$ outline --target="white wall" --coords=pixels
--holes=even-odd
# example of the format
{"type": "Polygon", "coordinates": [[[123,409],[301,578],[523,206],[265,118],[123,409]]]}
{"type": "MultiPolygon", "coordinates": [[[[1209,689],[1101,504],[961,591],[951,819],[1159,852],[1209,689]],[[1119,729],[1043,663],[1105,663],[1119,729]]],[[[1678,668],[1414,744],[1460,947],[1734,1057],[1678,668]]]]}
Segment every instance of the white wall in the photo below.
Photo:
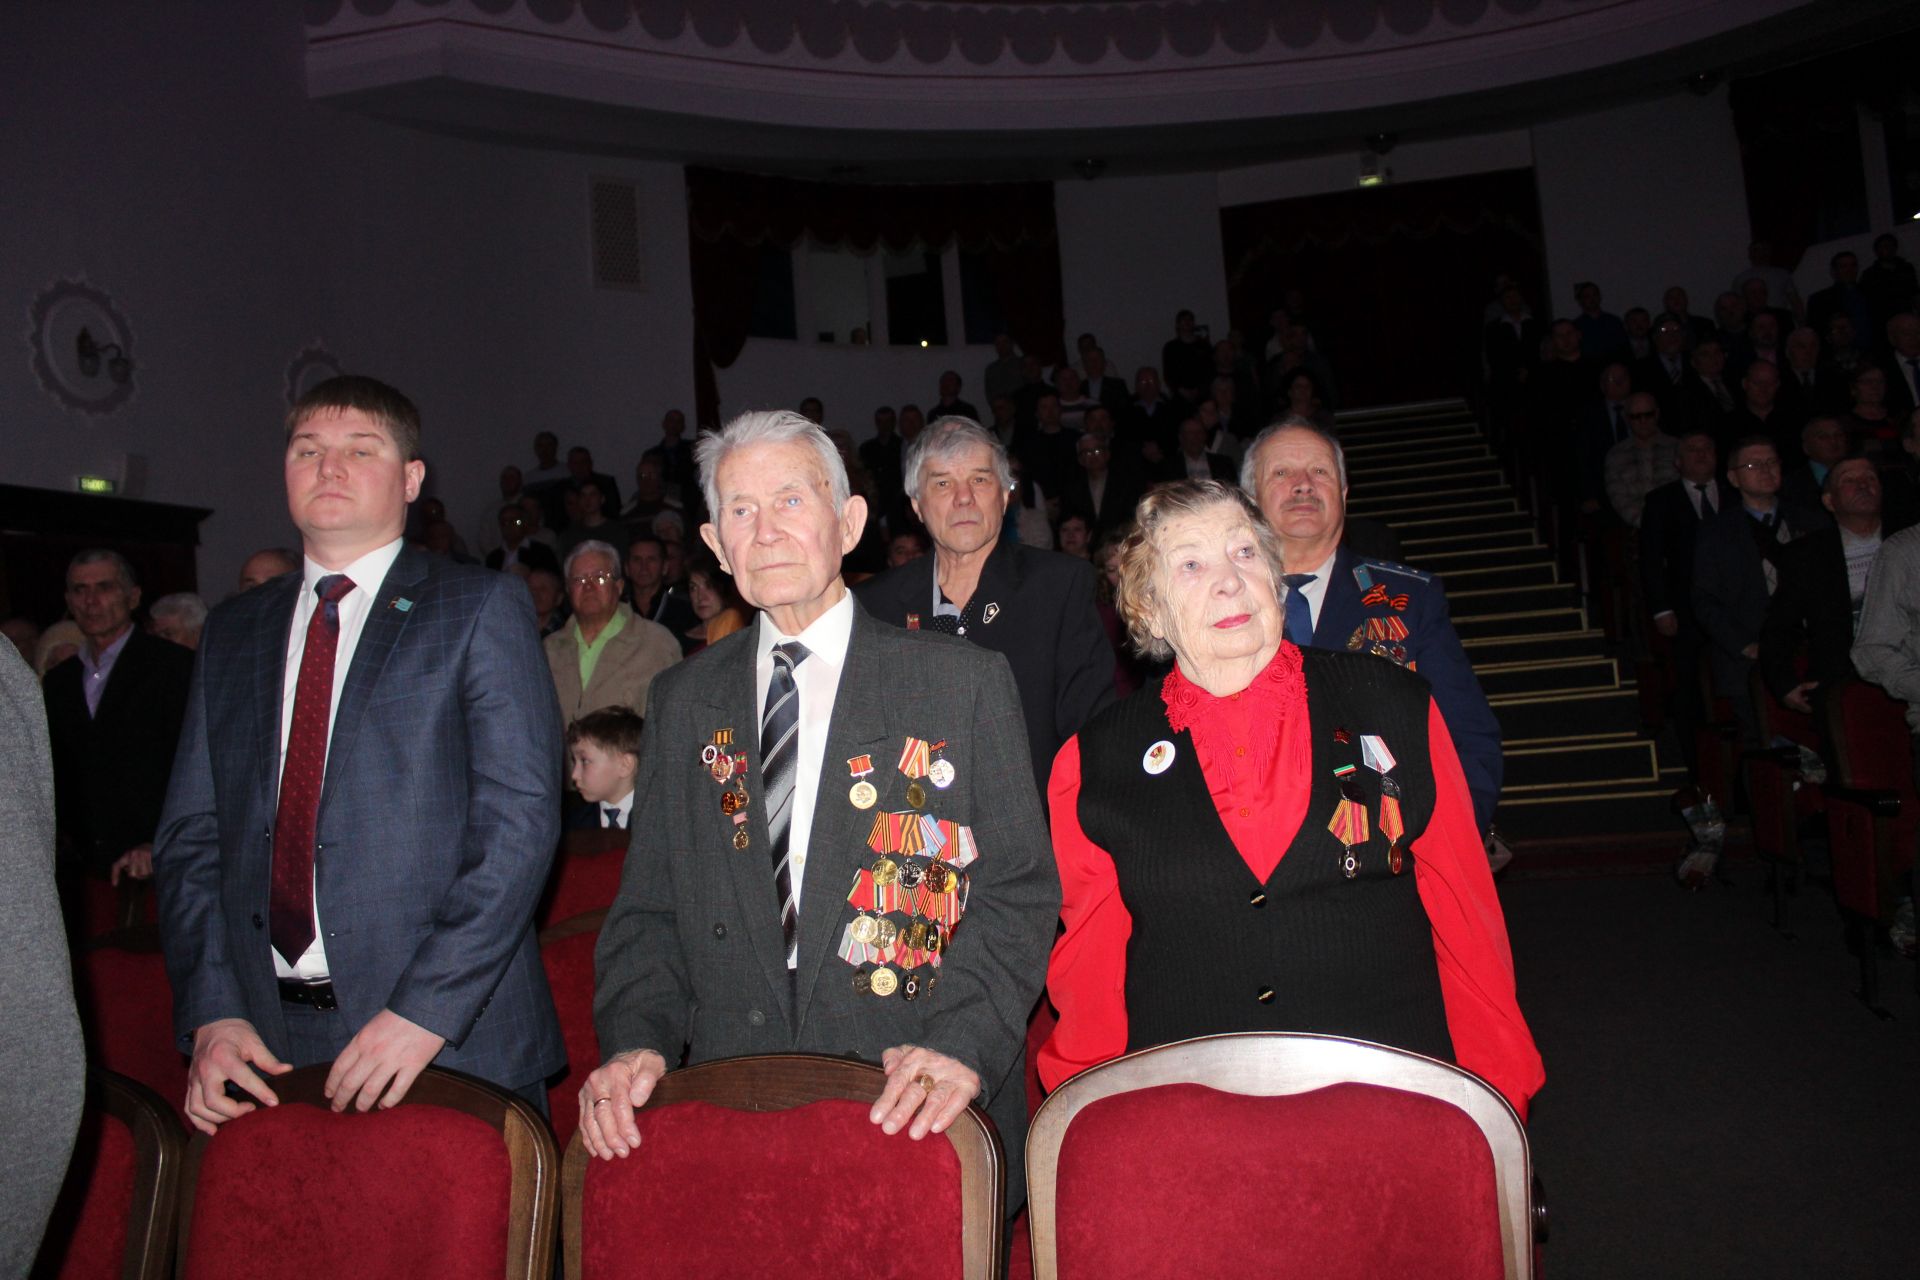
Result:
{"type": "Polygon", "coordinates": [[[1678,283],[1688,290],[1694,313],[1711,316],[1713,299],[1745,265],[1750,228],[1737,138],[1724,87],[1707,96],[1681,94],[1534,126],[1533,150],[1551,290],[1550,314],[1571,315],[1573,283],[1590,278],[1601,285],[1607,309],[1617,314],[1636,304],[1658,311],[1665,287],[1678,283]]]}
{"type": "Polygon", "coordinates": [[[1078,333],[1093,331],[1107,353],[1110,371],[1130,382],[1137,366],[1159,364],[1162,345],[1173,336],[1174,312],[1190,308],[1199,323],[1209,325],[1216,340],[1225,338],[1229,324],[1216,175],[1208,172],[1182,175],[1129,178],[1069,179],[1055,183],[1055,204],[1060,240],[1067,350],[1071,356],[1078,333]]]}
{"type": "Polygon", "coordinates": [[[568,443],[585,443],[624,480],[666,406],[692,404],[683,182],[678,166],[622,163],[458,141],[379,123],[305,100],[299,7],[230,0],[220,5],[117,5],[110,23],[93,6],[8,5],[0,13],[9,125],[1,132],[0,293],[22,334],[35,293],[56,279],[83,276],[112,295],[134,328],[137,396],[112,416],[72,413],[40,389],[25,354],[0,362],[0,474],[7,482],[67,490],[78,471],[116,471],[124,453],[148,458],[144,498],[214,508],[202,529],[201,588],[218,598],[250,550],[290,539],[278,471],[285,368],[302,346],[321,338],[348,369],[388,378],[422,405],[430,479],[464,532],[492,494],[501,463],[526,460],[532,431],[550,425],[568,443]],[[597,291],[589,285],[587,179],[611,172],[642,185],[646,291],[597,291]]]}

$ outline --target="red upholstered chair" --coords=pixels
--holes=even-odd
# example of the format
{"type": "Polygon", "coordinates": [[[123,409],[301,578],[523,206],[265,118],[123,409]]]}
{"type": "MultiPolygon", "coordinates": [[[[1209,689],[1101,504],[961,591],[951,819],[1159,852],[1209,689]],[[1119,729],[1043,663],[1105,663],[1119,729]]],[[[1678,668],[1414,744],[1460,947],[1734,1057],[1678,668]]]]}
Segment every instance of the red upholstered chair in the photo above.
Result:
{"type": "Polygon", "coordinates": [[[161,1280],[169,1274],[186,1140],[174,1109],[142,1084],[94,1066],[88,1072],[86,1104],[72,1160],[42,1244],[34,1275],[69,1280],[161,1280]]]}
{"type": "Polygon", "coordinates": [[[185,1101],[188,1059],[177,1048],[173,1030],[171,989],[161,954],[140,930],[117,933],[109,941],[77,953],[75,969],[76,988],[90,1060],[153,1089],[178,1112],[185,1101]]]}
{"type": "Polygon", "coordinates": [[[1037,1055],[1057,1024],[1058,1018],[1049,1000],[1043,994],[1030,1017],[1025,1047],[1025,1076],[1029,1119],[1036,1112],[1046,1096],[1038,1071],[1037,1055]]]}
{"type": "Polygon", "coordinates": [[[544,929],[579,915],[609,908],[617,895],[630,833],[623,830],[589,829],[567,832],[536,916],[537,924],[544,929]]]}
{"type": "Polygon", "coordinates": [[[1796,747],[1764,745],[1783,739],[1819,751],[1822,735],[1812,716],[1790,710],[1773,697],[1757,669],[1750,675],[1750,694],[1763,746],[1741,752],[1755,855],[1768,863],[1774,928],[1787,932],[1787,892],[1803,866],[1798,832],[1802,821],[1819,813],[1824,803],[1820,788],[1801,784],[1800,753],[1796,747]]]}
{"type": "Polygon", "coordinates": [[[1329,1036],[1258,1033],[1205,1037],[1143,1050],[1087,1070],[1056,1089],[1036,1116],[1028,1138],[1029,1215],[1037,1279],[1283,1275],[1329,1280],[1413,1276],[1428,1280],[1534,1276],[1530,1155],[1524,1128],[1508,1103],[1486,1083],[1457,1067],[1397,1049],[1329,1036]]]}
{"type": "Polygon", "coordinates": [[[1871,684],[1855,680],[1828,690],[1824,710],[1831,763],[1825,794],[1834,893],[1848,928],[1849,946],[1859,954],[1862,1000],[1883,1017],[1890,1016],[1878,1004],[1877,939],[1892,919],[1906,875],[1914,863],[1916,830],[1920,825],[1920,798],[1914,791],[1911,735],[1905,721],[1905,705],[1871,684]]]}
{"type": "Polygon", "coordinates": [[[577,1133],[566,1155],[563,1199],[566,1275],[571,1278],[780,1275],[785,1280],[843,1280],[845,1276],[983,1280],[1001,1276],[1005,1167],[999,1137],[985,1114],[971,1107],[940,1137],[919,1141],[883,1133],[868,1121],[869,1108],[884,1087],[884,1072],[868,1064],[808,1055],[768,1055],[717,1061],[668,1073],[637,1116],[643,1144],[625,1160],[591,1160],[577,1133]]]}
{"type": "Polygon", "coordinates": [[[524,1100],[470,1077],[434,1068],[421,1074],[401,1104],[385,1111],[332,1113],[323,1095],[327,1064],[298,1069],[272,1082],[281,1103],[231,1120],[212,1138],[196,1134],[189,1148],[180,1218],[181,1280],[243,1276],[256,1280],[324,1276],[408,1280],[431,1276],[505,1276],[510,1280],[547,1280],[551,1273],[558,1159],[546,1124],[524,1100]]]}
{"type": "Polygon", "coordinates": [[[84,928],[88,939],[99,938],[134,925],[153,925],[157,918],[157,900],[150,881],[125,877],[117,887],[105,879],[89,875],[84,880],[84,928]]]}
{"type": "Polygon", "coordinates": [[[541,932],[539,941],[542,960],[559,1020],[567,1055],[567,1072],[548,1091],[550,1116],[558,1147],[563,1149],[571,1140],[578,1123],[578,1093],[585,1078],[601,1061],[593,1015],[595,980],[594,950],[605,911],[599,910],[566,920],[541,932]]]}

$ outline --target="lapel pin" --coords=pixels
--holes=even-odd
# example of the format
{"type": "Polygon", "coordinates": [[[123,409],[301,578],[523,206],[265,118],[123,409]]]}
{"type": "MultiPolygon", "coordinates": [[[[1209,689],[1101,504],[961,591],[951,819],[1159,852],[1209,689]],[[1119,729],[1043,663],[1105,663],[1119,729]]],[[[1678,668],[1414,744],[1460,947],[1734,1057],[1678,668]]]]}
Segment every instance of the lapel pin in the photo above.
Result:
{"type": "Polygon", "coordinates": [[[1160,740],[1150,746],[1143,757],[1143,770],[1150,775],[1158,775],[1165,772],[1173,762],[1175,754],[1174,744],[1167,740],[1160,740]]]}
{"type": "Polygon", "coordinates": [[[410,611],[413,606],[413,601],[404,597],[395,597],[389,603],[389,608],[399,611],[404,613],[410,611]]]}
{"type": "Polygon", "coordinates": [[[994,621],[1000,611],[1000,606],[996,603],[988,603],[983,610],[983,624],[989,624],[994,621]]]}
{"type": "Polygon", "coordinates": [[[910,631],[917,631],[921,629],[921,616],[917,613],[908,613],[906,616],[906,629],[910,631]]]}

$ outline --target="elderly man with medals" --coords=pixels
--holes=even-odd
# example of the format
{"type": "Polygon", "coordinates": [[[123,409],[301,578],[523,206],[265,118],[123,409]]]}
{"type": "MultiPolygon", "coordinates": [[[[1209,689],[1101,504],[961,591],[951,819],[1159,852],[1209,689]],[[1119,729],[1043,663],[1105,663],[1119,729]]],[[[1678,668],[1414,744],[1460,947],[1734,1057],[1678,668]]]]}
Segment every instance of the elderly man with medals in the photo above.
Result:
{"type": "MultiPolygon", "coordinates": [[[[841,557],[858,542],[867,515],[827,434],[795,412],[747,413],[697,445],[701,481],[712,519],[700,532],[759,619],[662,674],[652,687],[626,873],[597,943],[595,1019],[605,1061],[579,1094],[583,1142],[596,1157],[627,1157],[641,1141],[633,1113],[672,1066],[743,1054],[796,1051],[855,1056],[884,1066],[889,1080],[870,1117],[886,1131],[919,1139],[944,1130],[970,1102],[981,1101],[1015,1154],[1025,1133],[1023,1042],[1058,913],[1058,886],[1028,755],[1020,701],[1005,659],[959,639],[910,634],[865,615],[841,581],[841,557]]],[[[1015,1158],[1009,1204],[1022,1198],[1015,1158]]]]}
{"type": "Polygon", "coordinates": [[[1047,985],[1060,1022],[1039,1056],[1040,1077],[1050,1088],[1078,1071],[1134,1049],[1199,1035],[1263,1030],[1337,1033],[1451,1060],[1489,1081],[1522,1113],[1544,1079],[1540,1058],[1517,1005],[1509,944],[1459,761],[1425,679],[1370,655],[1299,648],[1285,640],[1279,541],[1244,493],[1211,480],[1163,486],[1140,502],[1137,527],[1121,548],[1118,607],[1138,648],[1176,661],[1171,674],[1093,718],[1056,758],[1050,788],[1051,820],[1063,891],[1064,933],[1053,950],[1047,985]]]}

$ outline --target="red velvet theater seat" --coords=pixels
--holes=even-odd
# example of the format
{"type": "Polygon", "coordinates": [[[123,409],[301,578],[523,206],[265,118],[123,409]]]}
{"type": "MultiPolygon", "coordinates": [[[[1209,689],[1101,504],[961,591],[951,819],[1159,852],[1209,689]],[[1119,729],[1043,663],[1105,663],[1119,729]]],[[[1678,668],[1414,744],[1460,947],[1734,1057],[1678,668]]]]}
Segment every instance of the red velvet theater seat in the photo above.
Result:
{"type": "Polygon", "coordinates": [[[1869,683],[1851,680],[1830,690],[1825,704],[1827,734],[1832,765],[1825,790],[1834,893],[1849,929],[1849,943],[1860,956],[1861,998],[1877,1009],[1878,985],[1877,934],[1890,922],[1915,855],[1916,828],[1920,826],[1920,797],[1914,790],[1911,737],[1905,719],[1905,705],[1869,683]]]}
{"type": "Polygon", "coordinates": [[[322,1094],[328,1066],[322,1063],[272,1081],[282,1104],[228,1121],[213,1139],[198,1134],[191,1145],[180,1218],[182,1280],[290,1280],[318,1276],[405,1280],[444,1276],[505,1276],[512,1280],[544,1280],[551,1274],[557,1155],[543,1120],[523,1100],[471,1078],[431,1068],[417,1079],[402,1105],[383,1111],[332,1113],[322,1094]]]}
{"type": "Polygon", "coordinates": [[[1405,1276],[1431,1280],[1493,1280],[1533,1276],[1530,1161],[1524,1130],[1514,1110],[1488,1085],[1456,1067],[1404,1051],[1333,1037],[1285,1034],[1212,1036],[1149,1049],[1086,1071],[1055,1090],[1036,1117],[1028,1141],[1029,1210],[1035,1274],[1040,1280],[1259,1275],[1355,1280],[1405,1276]]]}
{"type": "Polygon", "coordinates": [[[603,911],[612,905],[618,890],[630,833],[623,830],[587,830],[568,832],[557,857],[536,916],[538,927],[545,929],[585,913],[603,911]]]}
{"type": "Polygon", "coordinates": [[[175,1111],[151,1090],[134,1081],[96,1067],[89,1070],[87,1100],[73,1156],[43,1241],[34,1275],[71,1280],[161,1280],[169,1274],[186,1140],[175,1111]]]}
{"type": "Polygon", "coordinates": [[[566,1272],[570,1278],[780,1276],[784,1280],[844,1280],[847,1276],[982,1280],[1000,1275],[1005,1170],[999,1140],[983,1113],[970,1107],[941,1137],[920,1141],[883,1133],[868,1121],[869,1108],[884,1086],[884,1073],[871,1065],[809,1055],[770,1055],[713,1062],[669,1073],[637,1116],[643,1144],[625,1160],[591,1160],[577,1133],[566,1157],[564,1221],[566,1272]]]}
{"type": "Polygon", "coordinates": [[[548,1087],[550,1117],[558,1146],[564,1150],[578,1124],[578,1095],[585,1078],[601,1061],[593,1018],[595,971],[594,951],[604,910],[576,917],[549,928],[540,935],[540,952],[563,1036],[568,1061],[566,1072],[548,1087]]]}
{"type": "Polygon", "coordinates": [[[89,1059],[109,1069],[137,1081],[160,1095],[178,1113],[185,1103],[188,1059],[177,1049],[172,1024],[171,988],[159,950],[134,950],[113,946],[99,946],[77,953],[75,979],[89,1059]]]}

